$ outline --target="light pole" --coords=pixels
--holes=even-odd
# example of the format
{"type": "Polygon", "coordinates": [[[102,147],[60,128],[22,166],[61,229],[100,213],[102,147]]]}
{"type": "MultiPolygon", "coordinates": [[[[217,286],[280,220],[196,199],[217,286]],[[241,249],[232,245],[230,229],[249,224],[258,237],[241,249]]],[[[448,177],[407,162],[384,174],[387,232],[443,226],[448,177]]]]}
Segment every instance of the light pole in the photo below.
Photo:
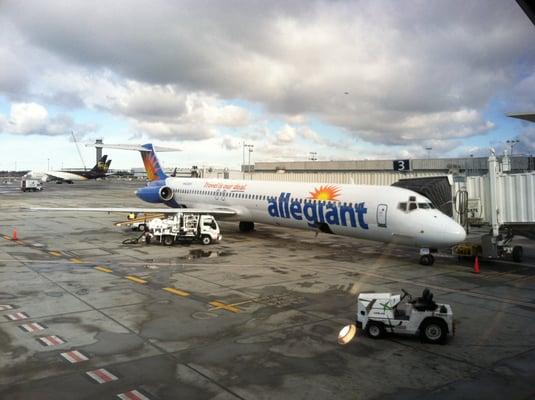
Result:
{"type": "Polygon", "coordinates": [[[251,181],[252,179],[251,162],[251,154],[253,151],[254,146],[252,145],[248,145],[249,156],[248,159],[248,167],[250,178],[251,181]]]}
{"type": "Polygon", "coordinates": [[[425,150],[427,150],[427,158],[430,159],[430,153],[432,149],[432,147],[425,147],[425,150]]]}
{"type": "Polygon", "coordinates": [[[312,161],[316,161],[317,159],[317,152],[309,152],[309,160],[312,161]]]}
{"type": "Polygon", "coordinates": [[[248,148],[249,154],[249,159],[248,172],[250,172],[250,154],[253,150],[252,149],[254,146],[250,144],[243,142],[242,153],[242,158],[243,180],[245,180],[245,167],[244,169],[245,163],[245,149],[248,148]]]}
{"type": "Polygon", "coordinates": [[[51,159],[47,158],[47,171],[50,171],[50,160],[51,159]]]}
{"type": "Polygon", "coordinates": [[[510,155],[512,156],[513,154],[514,146],[520,142],[518,139],[514,139],[510,140],[506,140],[506,142],[510,147],[510,155]]]}

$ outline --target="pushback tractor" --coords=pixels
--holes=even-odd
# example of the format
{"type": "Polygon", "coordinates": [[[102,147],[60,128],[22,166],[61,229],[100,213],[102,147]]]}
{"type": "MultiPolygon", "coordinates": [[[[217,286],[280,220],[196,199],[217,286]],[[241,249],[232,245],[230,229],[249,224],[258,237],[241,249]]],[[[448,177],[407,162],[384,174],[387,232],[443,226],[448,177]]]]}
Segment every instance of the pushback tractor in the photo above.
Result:
{"type": "Polygon", "coordinates": [[[454,334],[453,312],[449,304],[438,304],[434,302],[432,293],[426,288],[420,297],[414,299],[408,292],[402,290],[403,294],[379,293],[363,293],[358,296],[356,326],[361,329],[370,337],[375,339],[383,337],[388,333],[414,335],[418,335],[426,342],[440,344],[446,343],[448,337],[454,334]]]}

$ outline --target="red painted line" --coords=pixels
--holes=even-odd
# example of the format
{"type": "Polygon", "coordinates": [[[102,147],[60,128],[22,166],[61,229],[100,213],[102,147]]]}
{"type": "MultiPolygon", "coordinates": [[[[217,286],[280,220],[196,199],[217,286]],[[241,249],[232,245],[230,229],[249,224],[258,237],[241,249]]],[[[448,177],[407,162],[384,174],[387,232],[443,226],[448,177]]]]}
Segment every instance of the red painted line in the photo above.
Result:
{"type": "Polygon", "coordinates": [[[122,400],[150,400],[149,398],[137,390],[132,390],[127,392],[116,395],[122,400]]]}
{"type": "Polygon", "coordinates": [[[52,345],[58,345],[62,343],[59,339],[53,336],[49,336],[46,338],[54,344],[52,345]]]}
{"type": "Polygon", "coordinates": [[[108,375],[106,370],[102,369],[99,369],[92,371],[103,380],[106,382],[112,381],[114,379],[109,375],[108,375]]]}

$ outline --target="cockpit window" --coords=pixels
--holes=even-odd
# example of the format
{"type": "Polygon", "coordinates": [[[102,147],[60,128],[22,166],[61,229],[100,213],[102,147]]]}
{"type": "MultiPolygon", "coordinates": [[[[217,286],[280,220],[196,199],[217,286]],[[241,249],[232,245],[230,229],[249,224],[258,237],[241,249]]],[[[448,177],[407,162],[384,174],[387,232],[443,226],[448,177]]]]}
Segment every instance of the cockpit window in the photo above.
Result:
{"type": "Polygon", "coordinates": [[[428,203],[430,209],[436,209],[436,208],[432,203],[428,203]]]}
{"type": "Polygon", "coordinates": [[[400,204],[399,202],[398,209],[399,209],[403,211],[407,211],[407,203],[405,202],[401,202],[400,204]]]}
{"type": "Polygon", "coordinates": [[[430,207],[429,208],[429,203],[418,203],[418,208],[423,209],[429,209],[430,207]]]}
{"type": "Polygon", "coordinates": [[[417,209],[417,204],[412,202],[410,203],[409,204],[409,211],[411,211],[417,209]]]}

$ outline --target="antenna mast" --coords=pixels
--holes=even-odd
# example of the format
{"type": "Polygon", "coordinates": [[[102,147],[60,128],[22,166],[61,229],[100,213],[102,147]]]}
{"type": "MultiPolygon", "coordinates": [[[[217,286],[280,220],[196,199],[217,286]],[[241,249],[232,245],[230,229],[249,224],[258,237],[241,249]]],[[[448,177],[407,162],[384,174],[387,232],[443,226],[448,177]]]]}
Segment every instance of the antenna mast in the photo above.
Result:
{"type": "Polygon", "coordinates": [[[71,134],[73,138],[75,144],[79,155],[81,160],[84,167],[84,170],[87,170],[87,168],[86,166],[80,150],[78,142],[74,133],[74,130],[71,130],[71,134]]]}

